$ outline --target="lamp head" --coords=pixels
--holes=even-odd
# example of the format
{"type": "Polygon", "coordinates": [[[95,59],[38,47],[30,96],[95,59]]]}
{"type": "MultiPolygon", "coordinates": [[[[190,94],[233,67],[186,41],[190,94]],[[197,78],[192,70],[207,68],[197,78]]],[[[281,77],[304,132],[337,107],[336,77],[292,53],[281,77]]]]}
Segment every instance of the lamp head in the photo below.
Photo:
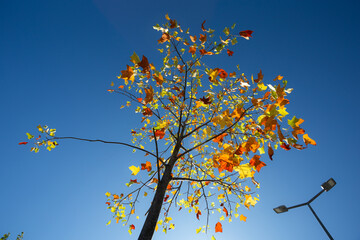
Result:
{"type": "Polygon", "coordinates": [[[336,185],[336,183],[334,179],[332,178],[330,178],[330,179],[321,185],[322,189],[325,189],[323,190],[328,191],[336,185]]]}
{"type": "Polygon", "coordinates": [[[277,214],[281,213],[289,211],[288,210],[288,208],[284,205],[282,205],[273,209],[277,214]]]}

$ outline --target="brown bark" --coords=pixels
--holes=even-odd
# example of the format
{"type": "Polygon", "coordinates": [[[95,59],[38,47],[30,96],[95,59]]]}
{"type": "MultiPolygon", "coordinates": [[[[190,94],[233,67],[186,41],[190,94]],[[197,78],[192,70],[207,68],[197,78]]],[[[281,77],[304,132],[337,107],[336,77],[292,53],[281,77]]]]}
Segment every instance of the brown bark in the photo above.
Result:
{"type": "Polygon", "coordinates": [[[181,145],[178,141],[178,144],[176,145],[169,162],[166,167],[161,180],[160,180],[156,190],[155,195],[152,202],[145,221],[139,236],[138,240],[151,240],[153,236],[155,229],[161,210],[163,202],[164,197],[167,189],[167,187],[171,180],[171,175],[173,167],[178,157],[177,156],[181,145]]]}

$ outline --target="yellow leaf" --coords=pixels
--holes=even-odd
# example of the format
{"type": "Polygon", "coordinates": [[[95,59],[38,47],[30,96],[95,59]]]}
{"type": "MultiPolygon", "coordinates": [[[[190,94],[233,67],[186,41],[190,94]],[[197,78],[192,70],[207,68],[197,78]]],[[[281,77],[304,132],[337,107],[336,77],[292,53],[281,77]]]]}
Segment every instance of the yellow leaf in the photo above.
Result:
{"type": "Polygon", "coordinates": [[[131,166],[128,168],[132,171],[132,175],[137,175],[139,173],[140,169],[140,167],[132,166],[131,166]]]}
{"type": "Polygon", "coordinates": [[[107,192],[104,194],[108,197],[112,196],[111,195],[111,193],[107,192]]]}
{"type": "Polygon", "coordinates": [[[304,134],[303,137],[304,142],[306,145],[311,144],[312,145],[316,145],[316,142],[307,135],[309,134],[304,134]]]}
{"type": "Polygon", "coordinates": [[[211,240],[215,240],[217,239],[213,236],[212,235],[211,240]]]}
{"type": "Polygon", "coordinates": [[[247,164],[243,164],[238,166],[236,166],[232,169],[236,171],[239,173],[241,179],[249,177],[253,177],[253,173],[255,172],[252,171],[253,167],[248,163],[247,164]]]}
{"type": "Polygon", "coordinates": [[[200,226],[197,230],[196,228],[196,233],[198,234],[202,229],[200,226]]]}
{"type": "Polygon", "coordinates": [[[242,221],[246,222],[247,217],[245,217],[245,216],[241,214],[240,217],[240,221],[242,221]]]}
{"type": "Polygon", "coordinates": [[[112,222],[111,221],[110,219],[106,225],[108,225],[112,222]]]}

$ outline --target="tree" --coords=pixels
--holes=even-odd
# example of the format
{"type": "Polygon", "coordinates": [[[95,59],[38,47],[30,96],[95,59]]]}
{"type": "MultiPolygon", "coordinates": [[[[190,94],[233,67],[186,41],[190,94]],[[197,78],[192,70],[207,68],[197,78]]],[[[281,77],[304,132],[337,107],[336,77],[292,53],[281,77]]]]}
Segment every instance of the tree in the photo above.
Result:
{"type": "MultiPolygon", "coordinates": [[[[230,28],[226,27],[223,32],[223,36],[215,40],[214,30],[205,28],[205,20],[201,26],[202,32],[198,35],[190,35],[189,30],[184,31],[177,22],[166,15],[167,22],[162,26],[157,25],[153,28],[162,33],[158,43],[165,47],[158,50],[164,55],[162,66],[158,67],[150,63],[147,57],[140,58],[135,52],[130,58],[132,64],[122,71],[116,84],[112,82],[109,92],[120,94],[127,99],[126,107],[135,106],[135,112],[141,114],[141,127],[131,131],[133,138],[132,143],[98,140],[74,137],[63,137],[55,136],[56,129],[38,125],[39,137],[27,133],[28,138],[33,140],[34,145],[30,151],[38,152],[40,147],[45,147],[50,151],[58,145],[58,141],[67,139],[123,145],[145,153],[146,159],[138,166],[129,167],[135,179],[130,179],[126,186],[136,188],[128,194],[116,194],[106,193],[108,209],[112,212],[116,222],[129,223],[129,232],[136,228],[130,222],[140,195],[148,196],[147,190],[154,194],[140,234],[139,239],[151,239],[154,233],[161,225],[165,232],[175,227],[169,214],[172,207],[181,210],[188,209],[197,219],[206,214],[206,231],[211,212],[216,209],[224,215],[219,218],[238,218],[246,222],[246,217],[241,214],[239,209],[242,205],[248,208],[255,205],[258,200],[245,180],[249,179],[256,188],[260,185],[255,179],[255,174],[265,166],[264,153],[272,160],[275,150],[279,147],[289,151],[292,147],[302,151],[308,144],[317,145],[299,125],[305,120],[295,117],[287,118],[286,105],[290,103],[286,97],[293,89],[286,88],[287,82],[280,74],[274,78],[272,84],[265,84],[262,70],[257,74],[257,78],[248,78],[237,69],[224,70],[219,62],[216,66],[210,66],[205,62],[210,58],[221,54],[232,58],[239,37],[249,40],[253,31],[247,30],[233,35],[235,24],[230,28]],[[298,143],[301,134],[305,145],[298,143]],[[160,212],[164,212],[164,218],[159,220],[160,212]]],[[[218,221],[215,226],[215,232],[222,232],[222,224],[218,221]]]]}

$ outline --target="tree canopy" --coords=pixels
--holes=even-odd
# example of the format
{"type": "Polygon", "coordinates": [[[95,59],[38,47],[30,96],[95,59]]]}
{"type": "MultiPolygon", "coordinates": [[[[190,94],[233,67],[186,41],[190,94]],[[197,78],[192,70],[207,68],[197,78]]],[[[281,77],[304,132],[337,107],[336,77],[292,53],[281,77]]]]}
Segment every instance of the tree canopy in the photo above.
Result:
{"type": "MultiPolygon", "coordinates": [[[[60,140],[71,139],[122,145],[144,153],[144,159],[138,164],[129,166],[132,176],[126,184],[130,188],[128,193],[106,193],[108,208],[116,223],[122,222],[128,227],[130,235],[136,227],[131,221],[141,197],[152,198],[151,205],[146,213],[146,219],[141,231],[139,239],[151,239],[154,232],[160,229],[166,232],[175,228],[171,210],[187,211],[196,218],[206,222],[204,226],[199,226],[197,232],[210,229],[222,233],[222,219],[247,221],[242,209],[253,207],[259,199],[255,191],[260,185],[256,177],[273,157],[275,150],[281,148],[287,151],[293,148],[301,150],[310,145],[316,145],[301,126],[304,120],[291,115],[287,112],[288,98],[293,89],[287,87],[287,82],[282,75],[275,75],[266,81],[260,69],[256,77],[241,74],[239,64],[231,69],[222,66],[221,57],[231,58],[240,52],[236,47],[238,41],[251,38],[253,31],[247,30],[238,31],[235,24],[226,28],[218,35],[203,22],[199,34],[190,34],[189,29],[185,30],[173,19],[166,15],[166,24],[153,26],[159,33],[160,52],[163,56],[160,67],[151,63],[151,59],[144,56],[140,57],[134,52],[130,58],[130,62],[119,75],[117,81],[111,83],[110,93],[120,94],[125,103],[120,108],[131,107],[139,116],[139,128],[128,130],[132,137],[131,143],[82,138],[69,136],[65,137],[55,136],[56,130],[43,125],[38,126],[39,134],[26,134],[33,144],[31,151],[38,152],[41,146],[50,151],[55,148],[60,140]],[[219,220],[214,226],[209,226],[209,217],[217,211],[219,220]],[[217,60],[215,64],[209,59],[213,57],[217,60]]],[[[20,142],[25,145],[29,142],[20,142]]]]}

